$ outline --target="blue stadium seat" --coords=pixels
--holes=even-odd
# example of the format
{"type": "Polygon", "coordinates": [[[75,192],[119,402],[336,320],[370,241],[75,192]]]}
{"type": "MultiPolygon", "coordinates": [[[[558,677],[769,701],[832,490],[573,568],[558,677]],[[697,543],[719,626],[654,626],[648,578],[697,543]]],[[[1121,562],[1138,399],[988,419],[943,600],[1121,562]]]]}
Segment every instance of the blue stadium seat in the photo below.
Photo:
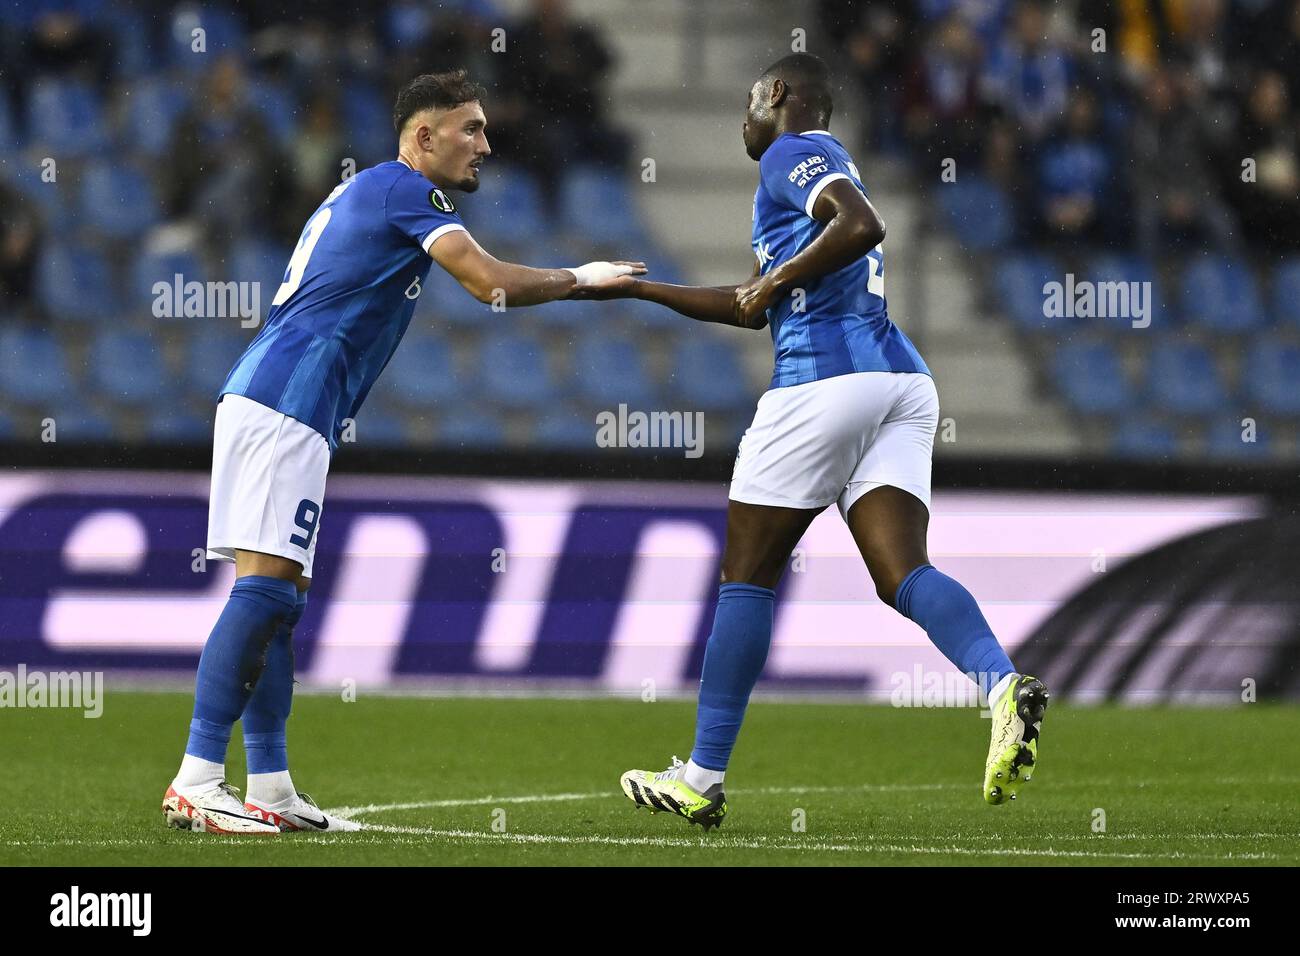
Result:
{"type": "MultiPolygon", "coordinates": [[[[1148,283],[1149,301],[1145,304],[1149,307],[1150,329],[1165,329],[1174,318],[1163,298],[1156,271],[1151,262],[1143,256],[1119,253],[1100,255],[1092,260],[1084,277],[1094,283],[1148,283]]],[[[1124,329],[1132,329],[1137,304],[1129,299],[1127,313],[1090,320],[1098,323],[1124,329]]]]}
{"type": "Polygon", "coordinates": [[[452,408],[441,417],[435,440],[437,446],[479,449],[489,449],[499,447],[505,440],[505,430],[497,417],[477,408],[452,408]]]}
{"type": "Polygon", "coordinates": [[[76,442],[95,443],[112,441],[116,430],[113,420],[97,409],[80,400],[74,404],[66,403],[50,413],[49,417],[54,419],[56,430],[56,437],[59,442],[76,442]]]}
{"type": "Polygon", "coordinates": [[[1265,324],[1267,317],[1261,303],[1259,288],[1252,271],[1244,261],[1206,254],[1187,265],[1182,275],[1182,310],[1188,322],[1217,332],[1236,333],[1251,331],[1265,324]]]}
{"type": "Polygon", "coordinates": [[[42,308],[57,320],[74,322],[103,321],[114,318],[121,312],[121,304],[113,274],[105,257],[92,247],[50,241],[42,248],[37,266],[35,291],[42,308]]]}
{"type": "Polygon", "coordinates": [[[33,144],[59,160],[79,157],[98,152],[106,146],[106,139],[102,105],[92,87],[83,81],[44,77],[32,83],[27,106],[27,116],[33,144]]]}
{"type": "Polygon", "coordinates": [[[530,243],[542,238],[549,228],[540,185],[534,176],[525,169],[508,164],[489,164],[481,174],[484,183],[471,202],[466,202],[462,211],[469,227],[489,249],[499,243],[530,243]]]}
{"type": "Polygon", "coordinates": [[[1206,429],[1205,452],[1208,457],[1216,459],[1249,460],[1266,459],[1273,454],[1273,443],[1270,434],[1256,423],[1253,442],[1244,440],[1243,434],[1246,430],[1241,423],[1242,418],[1249,417],[1244,415],[1233,419],[1217,419],[1206,429]]]}
{"type": "Polygon", "coordinates": [[[394,135],[390,121],[392,102],[377,90],[364,82],[350,81],[344,85],[339,101],[341,116],[348,140],[344,154],[357,159],[358,169],[394,158],[389,147],[394,135]]]}
{"type": "Polygon", "coordinates": [[[1053,364],[1056,384],[1065,399],[1073,409],[1085,414],[1115,414],[1133,406],[1134,395],[1124,371],[1120,357],[1109,343],[1097,342],[1084,344],[1064,344],[1057,348],[1053,364]]]}
{"type": "Polygon", "coordinates": [[[682,339],[675,351],[675,361],[670,383],[676,390],[676,401],[669,399],[670,410],[677,410],[677,401],[684,406],[680,410],[726,411],[739,410],[754,403],[757,397],[750,388],[734,347],[714,339],[698,336],[682,339]]]}
{"type": "Polygon", "coordinates": [[[1273,272],[1272,285],[1272,312],[1276,321],[1300,328],[1300,257],[1293,257],[1281,263],[1273,272]]]}
{"type": "Polygon", "coordinates": [[[42,405],[68,398],[75,394],[75,386],[69,378],[68,365],[62,345],[49,330],[19,326],[0,329],[0,393],[6,400],[22,404],[42,405]]]}
{"type": "Polygon", "coordinates": [[[963,175],[954,182],[941,184],[937,190],[939,205],[950,226],[961,244],[971,251],[985,251],[1000,248],[1008,243],[1013,237],[1015,227],[1013,211],[1010,202],[999,187],[980,175],[963,175]]]}
{"type": "Polygon", "coordinates": [[[182,409],[167,408],[156,411],[149,419],[146,430],[146,434],[149,440],[165,443],[194,444],[211,442],[213,430],[213,417],[206,418],[182,409]]]}
{"type": "Polygon", "coordinates": [[[594,415],[578,409],[563,406],[549,409],[537,422],[534,428],[531,441],[533,445],[559,451],[575,452],[596,450],[595,438],[597,429],[594,415]]]}
{"type": "Polygon", "coordinates": [[[256,330],[240,330],[236,323],[215,320],[197,322],[195,332],[189,339],[185,361],[184,384],[189,395],[197,401],[215,405],[219,392],[235,362],[253,339],[256,330]]]}
{"type": "Polygon", "coordinates": [[[467,398],[466,384],[457,370],[452,350],[442,338],[426,334],[415,336],[408,334],[398,348],[384,374],[388,386],[387,394],[394,402],[417,408],[429,408],[467,398]]]}
{"type": "MultiPolygon", "coordinates": [[[[161,253],[145,252],[136,257],[132,269],[131,299],[133,305],[151,310],[159,294],[173,297],[171,308],[175,312],[174,291],[176,274],[181,275],[182,289],[181,304],[184,305],[184,285],[193,282],[206,282],[207,275],[198,255],[188,249],[161,253]],[[159,282],[167,284],[168,291],[156,294],[153,287],[159,282]]],[[[183,318],[179,314],[169,318],[183,318]]]]}
{"type": "Polygon", "coordinates": [[[1178,439],[1168,424],[1160,420],[1139,416],[1123,420],[1111,434],[1110,451],[1112,455],[1128,460],[1154,460],[1176,456],[1179,449],[1178,439]]]}
{"type": "Polygon", "coordinates": [[[19,151],[23,145],[18,124],[11,108],[8,96],[0,96],[0,156],[19,151]]]}
{"type": "Polygon", "coordinates": [[[1260,336],[1249,351],[1242,375],[1242,390],[1245,397],[1257,403],[1266,412],[1288,416],[1300,416],[1300,346],[1268,336],[1260,336]]]}
{"type": "Polygon", "coordinates": [[[477,300],[464,289],[456,279],[435,263],[431,268],[416,304],[412,319],[412,328],[436,328],[445,325],[461,327],[496,327],[504,318],[504,314],[492,312],[488,305],[477,300]]]}
{"type": "Polygon", "coordinates": [[[227,278],[238,281],[258,283],[260,301],[261,319],[269,313],[272,301],[283,279],[292,250],[265,239],[249,237],[237,241],[233,247],[226,265],[228,272],[227,278]]]}
{"type": "Polygon", "coordinates": [[[289,148],[293,145],[301,119],[301,109],[293,93],[282,85],[266,80],[250,84],[249,101],[271,135],[282,147],[289,148]]]}
{"type": "Polygon", "coordinates": [[[190,103],[186,87],[162,79],[144,79],[135,84],[123,98],[126,109],[122,145],[128,149],[142,152],[154,158],[169,149],[177,122],[190,103]]]}
{"type": "Polygon", "coordinates": [[[1198,344],[1185,342],[1169,342],[1154,350],[1150,357],[1147,372],[1147,384],[1150,397],[1157,408],[1181,415],[1204,415],[1218,410],[1228,398],[1220,370],[1212,354],[1204,347],[1198,344]]]}
{"type": "Polygon", "coordinates": [[[548,367],[544,345],[535,337],[529,334],[497,333],[484,344],[480,354],[480,369],[485,397],[509,408],[535,408],[556,398],[557,388],[548,367]]]}
{"type": "Polygon", "coordinates": [[[640,179],[631,180],[626,172],[596,166],[580,165],[567,169],[560,186],[560,210],[563,227],[575,234],[594,243],[612,243],[635,242],[643,233],[635,203],[632,196],[630,182],[640,183],[640,179]]]}
{"type": "Polygon", "coordinates": [[[573,375],[580,398],[610,409],[623,402],[632,407],[646,410],[657,407],[658,397],[657,390],[651,380],[641,345],[631,337],[593,332],[583,336],[573,354],[573,375]]]}
{"type": "Polygon", "coordinates": [[[160,219],[161,209],[150,181],[135,169],[109,161],[91,163],[83,173],[80,196],[82,214],[86,224],[110,239],[134,239],[160,219]]]}
{"type": "Polygon", "coordinates": [[[400,414],[394,413],[381,405],[373,407],[368,400],[358,415],[355,425],[355,438],[354,447],[365,448],[395,448],[407,446],[410,442],[405,418],[400,414]]]}
{"type": "Polygon", "coordinates": [[[114,403],[132,406],[143,406],[164,401],[169,397],[174,383],[164,368],[157,341],[142,333],[113,329],[101,331],[93,344],[90,354],[93,362],[91,373],[94,388],[114,403]]]}
{"type": "Polygon", "coordinates": [[[110,32],[112,39],[113,67],[116,74],[124,78],[143,76],[153,71],[158,61],[158,55],[151,41],[153,32],[148,21],[140,11],[123,7],[102,10],[96,17],[110,32]]]}
{"type": "Polygon", "coordinates": [[[1064,273],[1047,257],[1036,254],[1018,254],[1006,257],[999,263],[995,275],[995,288],[1000,304],[1018,327],[1031,332],[1062,330],[1074,326],[1077,320],[1064,316],[1046,316],[1044,287],[1047,282],[1064,282],[1064,273]]]}

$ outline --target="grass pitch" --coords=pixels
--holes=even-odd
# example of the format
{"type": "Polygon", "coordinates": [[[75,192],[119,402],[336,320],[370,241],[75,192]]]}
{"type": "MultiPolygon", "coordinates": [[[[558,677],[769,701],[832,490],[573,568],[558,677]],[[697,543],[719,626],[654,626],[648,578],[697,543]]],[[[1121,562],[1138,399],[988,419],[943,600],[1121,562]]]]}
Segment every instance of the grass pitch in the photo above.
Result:
{"type": "MultiPolygon", "coordinates": [[[[635,810],[618,789],[618,776],[628,768],[662,769],[674,751],[686,758],[693,732],[694,702],[494,698],[298,697],[288,731],[294,781],[327,808],[346,808],[375,828],[356,834],[229,838],[167,830],[158,806],[182,750],[192,702],[188,694],[115,692],[110,685],[103,717],[92,721],[68,710],[0,710],[0,865],[631,865],[930,865],[1051,864],[1074,865],[1300,865],[1300,822],[1294,810],[1300,767],[1282,758],[1300,737],[1300,708],[1254,704],[1228,709],[1135,709],[1052,705],[1045,723],[1040,767],[1015,804],[987,807],[980,795],[989,724],[970,709],[910,709],[827,703],[753,702],[729,773],[727,821],[708,835],[672,815],[635,810]]],[[[231,783],[245,783],[238,730],[228,766],[231,783]]]]}

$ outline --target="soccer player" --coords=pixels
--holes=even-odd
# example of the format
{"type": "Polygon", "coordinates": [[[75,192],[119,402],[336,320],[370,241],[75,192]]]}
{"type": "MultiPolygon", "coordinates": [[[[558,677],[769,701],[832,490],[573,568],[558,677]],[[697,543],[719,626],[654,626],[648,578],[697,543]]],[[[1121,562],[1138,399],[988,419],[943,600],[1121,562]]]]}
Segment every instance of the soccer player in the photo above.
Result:
{"type": "Polygon", "coordinates": [[[678,287],[626,276],[599,290],[578,290],[584,298],[636,297],[659,303],[694,319],[757,329],[770,325],[776,353],[774,375],[740,444],[729,494],[727,531],[716,617],[706,649],[691,759],[659,773],[631,770],[620,779],[625,794],[638,805],[673,812],[707,828],[720,824],[727,810],[722,783],[752,689],[764,667],[771,639],[775,587],[794,548],[816,515],[835,501],[853,536],[881,600],[920,625],[954,666],[990,684],[993,726],[984,779],[984,798],[994,805],[1013,798],[1035,764],[1041,722],[1049,694],[1040,680],[1016,673],[969,591],[931,565],[927,553],[932,444],[938,418],[938,396],[928,369],[912,343],[888,318],[884,294],[883,221],[868,200],[857,168],[828,127],[833,108],[827,67],[813,55],[794,53],[768,68],[751,88],[743,134],[747,154],[760,165],[751,237],[756,260],[753,278],[737,288],[678,287]]]}
{"type": "Polygon", "coordinates": [[[497,260],[476,243],[462,224],[448,191],[474,192],[479,186],[479,167],[490,152],[480,89],[462,70],[418,76],[397,95],[393,119],[399,142],[397,159],[360,172],[337,186],[305,224],[263,328],[234,366],[220,392],[216,418],[207,550],[210,557],[236,563],[236,583],[200,657],[189,737],[179,771],[167,790],[162,807],[169,826],[223,833],[356,830],[360,825],[328,815],[296,789],[289,775],[285,733],[293,689],[292,631],[305,609],[330,460],[346,420],[354,417],[402,338],[434,260],[479,300],[521,306],[562,299],[574,289],[645,271],[641,262],[595,262],[570,269],[536,269],[497,260]],[[246,801],[225,780],[224,762],[233,724],[242,719],[248,773],[246,801]]]}

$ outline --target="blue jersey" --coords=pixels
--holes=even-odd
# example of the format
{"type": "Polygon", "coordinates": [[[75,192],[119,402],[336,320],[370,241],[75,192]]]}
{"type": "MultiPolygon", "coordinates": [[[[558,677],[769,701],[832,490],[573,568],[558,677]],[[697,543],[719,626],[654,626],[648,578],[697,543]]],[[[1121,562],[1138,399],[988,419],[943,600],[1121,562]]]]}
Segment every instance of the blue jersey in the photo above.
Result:
{"type": "MultiPolygon", "coordinates": [[[[771,388],[790,386],[860,371],[930,372],[913,345],[889,319],[884,294],[884,257],[879,245],[862,258],[836,271],[805,283],[802,290],[792,290],[766,311],[776,351],[771,388]]],[[[857,170],[843,146],[827,132],[815,131],[802,134],[783,134],[770,145],[760,160],[760,182],[755,196],[752,242],[763,275],[800,253],[819,236],[824,227],[811,214],[821,190],[838,179],[848,179],[866,195],[857,170]]]]}
{"type": "Polygon", "coordinates": [[[450,199],[421,174],[394,160],[365,170],[337,186],[307,222],[274,298],[265,324],[231,371],[219,394],[239,394],[305,423],[325,437],[334,451],[345,420],[354,417],[404,335],[432,261],[427,250],[444,233],[465,228],[450,199]]]}

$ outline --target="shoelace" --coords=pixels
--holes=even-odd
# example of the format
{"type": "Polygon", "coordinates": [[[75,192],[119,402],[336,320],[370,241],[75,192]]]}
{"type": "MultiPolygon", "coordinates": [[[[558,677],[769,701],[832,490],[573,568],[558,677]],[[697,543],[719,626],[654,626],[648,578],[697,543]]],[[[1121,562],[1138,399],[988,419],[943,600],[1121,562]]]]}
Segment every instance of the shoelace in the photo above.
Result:
{"type": "Polygon", "coordinates": [[[654,779],[659,780],[678,779],[684,763],[674,754],[670,767],[663,771],[655,774],[654,779]]]}

